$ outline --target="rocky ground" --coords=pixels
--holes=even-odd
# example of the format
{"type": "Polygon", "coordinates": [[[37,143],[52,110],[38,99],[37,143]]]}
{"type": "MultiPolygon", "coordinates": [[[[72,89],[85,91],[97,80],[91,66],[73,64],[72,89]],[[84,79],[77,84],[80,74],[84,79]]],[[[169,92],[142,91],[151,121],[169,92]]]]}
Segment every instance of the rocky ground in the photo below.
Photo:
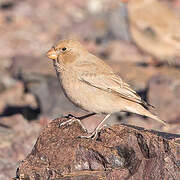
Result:
{"type": "MultiPolygon", "coordinates": [[[[69,1],[61,0],[56,0],[46,1],[40,0],[36,1],[14,0],[0,0],[0,31],[1,35],[0,42],[0,140],[0,179],[5,180],[15,176],[18,165],[30,152],[41,130],[53,119],[70,113],[76,115],[85,115],[84,111],[73,105],[66,99],[56,78],[52,63],[45,55],[48,49],[59,40],[65,38],[77,38],[93,53],[102,58],[113,67],[114,71],[118,74],[136,90],[143,98],[156,107],[153,111],[162,119],[166,120],[169,124],[165,127],[151,119],[144,118],[133,114],[119,113],[112,115],[109,121],[110,124],[123,123],[166,132],[180,134],[180,113],[179,109],[180,103],[180,68],[170,64],[168,65],[154,66],[153,61],[155,59],[152,54],[148,54],[138,47],[131,37],[128,30],[127,11],[126,6],[119,1],[113,0],[73,0],[69,1]]],[[[91,131],[101,118],[100,116],[94,116],[83,122],[91,131]]],[[[180,10],[180,0],[168,1],[168,6],[176,11],[180,10]]]]}
{"type": "Polygon", "coordinates": [[[115,125],[107,128],[103,128],[96,139],[90,139],[80,138],[78,136],[87,135],[76,118],[71,119],[71,124],[67,125],[68,124],[62,125],[61,123],[67,122],[68,118],[58,118],[49,124],[41,133],[38,138],[38,139],[31,152],[21,163],[17,171],[17,176],[14,180],[28,179],[71,180],[111,180],[109,179],[119,180],[134,179],[132,180],[148,179],[158,180],[161,179],[179,179],[180,175],[180,163],[179,159],[180,155],[180,146],[178,143],[180,135],[171,134],[154,131],[149,131],[142,128],[129,125],[115,125]]]}

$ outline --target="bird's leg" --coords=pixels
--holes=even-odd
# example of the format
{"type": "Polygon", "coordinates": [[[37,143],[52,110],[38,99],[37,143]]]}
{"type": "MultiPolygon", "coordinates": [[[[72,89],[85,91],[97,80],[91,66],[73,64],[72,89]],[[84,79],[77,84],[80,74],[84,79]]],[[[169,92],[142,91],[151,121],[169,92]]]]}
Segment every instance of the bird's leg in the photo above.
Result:
{"type": "Polygon", "coordinates": [[[67,118],[75,118],[81,120],[82,120],[91,116],[95,115],[97,113],[92,113],[79,117],[77,117],[71,114],[69,114],[66,116],[64,117],[67,118]]]}
{"type": "Polygon", "coordinates": [[[99,125],[96,127],[95,130],[89,135],[88,136],[80,136],[81,138],[87,138],[88,140],[89,138],[95,139],[99,131],[103,127],[102,125],[103,125],[106,120],[110,117],[111,114],[106,115],[106,117],[99,123],[99,125]],[[101,127],[102,126],[102,127],[101,127]]]}
{"type": "Polygon", "coordinates": [[[61,123],[59,126],[60,127],[66,125],[71,125],[73,122],[78,121],[78,122],[86,133],[88,132],[84,125],[82,124],[81,120],[89,117],[93,115],[95,115],[95,113],[92,113],[79,117],[74,116],[70,114],[69,114],[66,116],[65,117],[70,119],[66,121],[61,123]]]}
{"type": "Polygon", "coordinates": [[[92,113],[79,117],[77,118],[81,120],[82,120],[87,118],[96,114],[97,113],[92,113]]]}
{"type": "Polygon", "coordinates": [[[73,118],[76,118],[77,119],[74,115],[70,114],[69,114],[66,116],[64,117],[69,119],[73,118]]]}

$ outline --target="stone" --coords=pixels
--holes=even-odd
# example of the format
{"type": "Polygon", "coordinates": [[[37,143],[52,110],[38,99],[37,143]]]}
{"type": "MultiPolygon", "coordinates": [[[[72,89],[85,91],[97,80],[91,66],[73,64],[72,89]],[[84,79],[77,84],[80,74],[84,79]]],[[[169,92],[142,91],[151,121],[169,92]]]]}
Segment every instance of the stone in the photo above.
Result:
{"type": "Polygon", "coordinates": [[[16,115],[5,117],[0,118],[0,170],[0,179],[4,179],[2,180],[8,179],[15,176],[15,174],[16,170],[19,165],[20,161],[21,161],[30,153],[31,149],[35,142],[42,127],[36,122],[37,123],[32,122],[30,123],[20,114],[16,114],[16,115]]]}
{"type": "Polygon", "coordinates": [[[116,125],[109,128],[104,128],[101,130],[97,139],[90,139],[80,138],[78,137],[85,134],[77,119],[73,119],[72,123],[61,126],[61,123],[67,121],[67,118],[59,118],[52,121],[41,133],[31,152],[19,166],[17,173],[16,179],[72,179],[76,180],[81,179],[124,179],[131,178],[136,180],[143,179],[152,179],[156,180],[163,179],[179,179],[180,177],[179,165],[180,157],[180,144],[174,142],[175,139],[179,137],[179,135],[168,134],[155,132],[154,133],[144,129],[132,126],[116,125]]]}
{"type": "Polygon", "coordinates": [[[157,74],[150,79],[148,89],[148,96],[149,102],[155,106],[157,110],[159,117],[164,120],[171,124],[179,124],[180,122],[180,113],[179,109],[180,103],[180,82],[177,77],[177,76],[172,77],[164,74],[157,74]]]}

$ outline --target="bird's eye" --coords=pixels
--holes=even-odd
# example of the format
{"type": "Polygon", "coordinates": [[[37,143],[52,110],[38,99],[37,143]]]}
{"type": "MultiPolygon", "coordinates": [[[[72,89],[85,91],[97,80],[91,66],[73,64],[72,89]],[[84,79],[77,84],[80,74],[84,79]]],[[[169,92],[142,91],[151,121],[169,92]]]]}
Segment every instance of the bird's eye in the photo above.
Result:
{"type": "Polygon", "coordinates": [[[63,46],[62,51],[66,51],[66,49],[68,48],[64,47],[63,46]]]}

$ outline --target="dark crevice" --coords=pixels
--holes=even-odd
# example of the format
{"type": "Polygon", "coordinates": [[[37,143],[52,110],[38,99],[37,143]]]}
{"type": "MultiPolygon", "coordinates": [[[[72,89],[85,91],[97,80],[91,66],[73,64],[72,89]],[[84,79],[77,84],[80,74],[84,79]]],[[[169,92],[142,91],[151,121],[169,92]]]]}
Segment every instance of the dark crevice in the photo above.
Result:
{"type": "Polygon", "coordinates": [[[6,1],[8,2],[4,2],[0,4],[0,9],[3,10],[9,10],[13,8],[15,4],[11,1],[6,1]]]}
{"type": "Polygon", "coordinates": [[[151,65],[148,63],[144,62],[140,62],[136,63],[136,66],[142,67],[147,68],[145,67],[153,66],[157,68],[159,68],[165,66],[165,63],[159,62],[157,60],[156,64],[152,65],[151,65]]]}
{"type": "Polygon", "coordinates": [[[168,140],[163,139],[164,150],[166,153],[170,153],[170,148],[168,140]]]}
{"type": "Polygon", "coordinates": [[[33,108],[29,106],[13,106],[9,105],[11,106],[7,106],[2,113],[1,115],[0,113],[0,117],[7,116],[11,116],[17,114],[21,114],[23,115],[25,119],[30,120],[37,119],[39,115],[41,112],[40,108],[39,107],[34,109],[35,108],[33,108]]]}
{"type": "Polygon", "coordinates": [[[124,167],[128,169],[130,174],[130,176],[134,175],[137,171],[138,170],[141,163],[141,160],[139,160],[133,148],[124,146],[116,146],[116,148],[118,152],[118,154],[120,157],[125,159],[124,167]]]}
{"type": "Polygon", "coordinates": [[[100,162],[100,165],[101,163],[106,171],[107,165],[108,164],[109,164],[105,157],[97,151],[93,150],[95,149],[90,149],[90,151],[92,151],[97,161],[100,162]]]}
{"type": "MultiPolygon", "coordinates": [[[[30,120],[34,120],[38,118],[41,113],[41,105],[39,100],[38,97],[33,94],[35,97],[37,104],[37,108],[32,108],[31,106],[27,105],[21,106],[7,105],[4,110],[0,115],[0,117],[9,116],[11,116],[17,114],[22,114],[25,119],[30,120]]],[[[22,74],[20,71],[16,77],[14,77],[14,78],[23,82],[24,86],[24,94],[29,93],[29,91],[27,87],[27,83],[23,80],[22,75],[22,74]]]]}
{"type": "Polygon", "coordinates": [[[139,62],[135,65],[142,67],[145,67],[143,68],[148,67],[148,63],[144,62],[139,62]]]}
{"type": "Polygon", "coordinates": [[[146,141],[142,135],[143,134],[137,133],[135,133],[137,140],[138,144],[143,155],[146,159],[150,159],[151,157],[148,145],[147,145],[146,141]]]}
{"type": "Polygon", "coordinates": [[[6,125],[2,123],[0,123],[0,127],[7,128],[5,129],[10,129],[10,126],[6,125]]]}
{"type": "Polygon", "coordinates": [[[142,101],[145,101],[141,104],[144,108],[149,110],[149,108],[152,109],[156,108],[153,106],[154,105],[149,103],[147,95],[149,90],[149,87],[145,87],[147,88],[137,91],[137,94],[141,97],[142,101]]]}
{"type": "Polygon", "coordinates": [[[148,101],[147,98],[148,88],[147,88],[137,91],[137,93],[143,100],[147,102],[148,101]]]}

